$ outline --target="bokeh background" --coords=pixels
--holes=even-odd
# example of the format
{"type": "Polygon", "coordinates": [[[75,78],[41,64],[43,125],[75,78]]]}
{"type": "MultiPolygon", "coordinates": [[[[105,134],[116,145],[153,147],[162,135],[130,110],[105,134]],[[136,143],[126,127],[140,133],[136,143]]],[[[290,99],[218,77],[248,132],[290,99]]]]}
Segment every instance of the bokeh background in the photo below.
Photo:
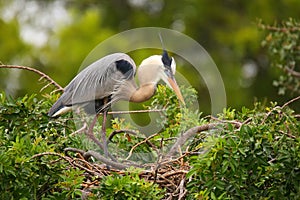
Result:
{"type": "MultiPolygon", "coordinates": [[[[198,41],[212,57],[220,71],[226,88],[228,106],[239,109],[243,106],[252,107],[254,101],[274,101],[283,102],[290,98],[289,96],[279,96],[277,90],[272,84],[278,73],[277,69],[272,67],[266,50],[260,45],[266,33],[258,28],[258,21],[269,24],[279,23],[290,18],[300,19],[300,0],[263,0],[240,1],[228,0],[187,0],[183,1],[163,0],[112,0],[108,1],[90,0],[77,1],[73,0],[0,0],[0,61],[4,64],[24,65],[38,69],[50,76],[61,85],[65,86],[78,72],[79,68],[87,55],[96,45],[115,34],[134,28],[151,26],[169,28],[183,33],[198,41]]],[[[36,83],[39,77],[33,73],[19,70],[12,70],[0,69],[0,90],[6,91],[8,95],[15,97],[39,92],[43,85],[36,83]]],[[[210,100],[206,86],[200,78],[193,76],[193,72],[187,67],[188,63],[178,62],[178,70],[187,77],[198,92],[200,109],[207,113],[211,109],[207,106],[210,100]]],[[[149,50],[144,53],[131,54],[138,65],[142,59],[149,56],[149,50]]]]}

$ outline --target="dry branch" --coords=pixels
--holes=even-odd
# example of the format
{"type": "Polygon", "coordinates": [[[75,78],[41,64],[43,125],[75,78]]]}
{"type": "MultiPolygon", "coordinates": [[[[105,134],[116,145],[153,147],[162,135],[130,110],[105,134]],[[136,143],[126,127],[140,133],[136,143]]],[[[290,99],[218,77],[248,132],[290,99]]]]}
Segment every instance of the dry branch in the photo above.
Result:
{"type": "Polygon", "coordinates": [[[33,72],[37,74],[42,78],[38,79],[40,80],[44,79],[48,81],[49,83],[41,89],[41,91],[43,90],[50,85],[54,85],[57,89],[59,91],[63,91],[64,89],[57,83],[51,78],[49,76],[42,72],[36,69],[29,67],[25,66],[11,65],[0,65],[0,68],[12,68],[25,70],[33,72]]]}
{"type": "MultiPolygon", "coordinates": [[[[112,114],[110,115],[115,114],[134,114],[143,113],[147,113],[162,112],[166,110],[167,109],[153,109],[151,110],[142,110],[126,111],[113,111],[106,113],[108,114],[112,114]]],[[[102,114],[103,113],[99,114],[102,115],[102,114]]]]}
{"type": "Polygon", "coordinates": [[[178,150],[181,146],[185,144],[188,139],[196,135],[197,133],[211,129],[217,127],[215,126],[219,124],[213,123],[209,124],[207,124],[199,126],[194,127],[190,129],[184,133],[179,137],[175,143],[171,148],[165,157],[172,157],[178,150]]]}
{"type": "Polygon", "coordinates": [[[125,129],[121,129],[123,130],[115,130],[109,135],[108,140],[108,141],[112,141],[112,139],[116,134],[123,133],[134,135],[138,135],[137,134],[134,130],[125,129]]]}
{"type": "Polygon", "coordinates": [[[131,157],[133,152],[136,147],[144,143],[145,143],[152,138],[158,135],[158,133],[156,133],[152,135],[140,142],[134,145],[131,149],[128,156],[125,160],[127,160],[131,157]]]}
{"type": "Polygon", "coordinates": [[[93,157],[98,160],[107,165],[112,167],[116,169],[122,170],[131,167],[128,165],[119,163],[106,158],[100,154],[94,151],[90,150],[84,154],[85,159],[86,159],[92,156],[93,157]]]}
{"type": "Polygon", "coordinates": [[[297,78],[300,78],[300,72],[294,70],[288,67],[285,67],[285,69],[288,73],[297,78]]]}
{"type": "Polygon", "coordinates": [[[292,103],[296,101],[300,100],[300,96],[298,96],[290,100],[284,104],[283,105],[281,108],[282,109],[292,103]]]}

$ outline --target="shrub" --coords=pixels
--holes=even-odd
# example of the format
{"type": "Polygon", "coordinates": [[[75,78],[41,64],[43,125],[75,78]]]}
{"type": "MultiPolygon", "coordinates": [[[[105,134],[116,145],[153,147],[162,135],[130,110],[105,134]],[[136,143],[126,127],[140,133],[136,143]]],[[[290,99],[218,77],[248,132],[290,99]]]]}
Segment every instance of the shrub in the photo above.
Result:
{"type": "Polygon", "coordinates": [[[271,107],[263,108],[258,107],[253,110],[243,109],[240,113],[233,110],[226,110],[220,118],[224,120],[240,120],[246,122],[241,124],[239,128],[234,128],[231,122],[226,123],[226,126],[208,135],[204,141],[197,145],[203,148],[209,150],[201,156],[193,156],[190,161],[191,169],[188,175],[191,180],[188,184],[189,198],[212,199],[300,199],[300,144],[299,135],[300,125],[290,109],[278,107],[274,105],[271,107]],[[262,109],[270,110],[266,113],[261,112],[262,109]]]}

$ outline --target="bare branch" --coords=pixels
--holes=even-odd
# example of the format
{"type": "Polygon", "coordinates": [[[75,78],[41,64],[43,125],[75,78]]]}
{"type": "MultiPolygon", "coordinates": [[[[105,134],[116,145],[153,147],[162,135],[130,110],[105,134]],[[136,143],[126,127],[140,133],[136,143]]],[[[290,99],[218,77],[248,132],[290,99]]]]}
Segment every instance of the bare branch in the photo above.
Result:
{"type": "Polygon", "coordinates": [[[179,174],[186,174],[189,172],[186,170],[176,170],[178,171],[173,171],[165,173],[163,176],[166,178],[170,176],[173,176],[179,174]]]}
{"type": "Polygon", "coordinates": [[[67,153],[71,152],[78,153],[82,155],[84,155],[85,151],[80,149],[68,147],[64,149],[65,154],[68,156],[70,155],[67,153]]]}
{"type": "Polygon", "coordinates": [[[90,150],[84,154],[85,159],[86,159],[91,156],[105,164],[109,166],[111,166],[117,169],[121,170],[131,167],[128,165],[119,163],[108,159],[96,152],[91,150],[90,150]]]}
{"type": "Polygon", "coordinates": [[[93,168],[91,164],[87,161],[83,159],[74,158],[71,162],[71,164],[77,167],[82,170],[84,170],[89,173],[95,176],[101,176],[101,173],[99,173],[95,171],[92,170],[93,168]],[[87,167],[84,166],[79,163],[76,162],[79,162],[84,163],[87,167]]]}
{"type": "Polygon", "coordinates": [[[210,116],[211,118],[212,119],[219,122],[224,123],[228,123],[232,124],[237,128],[241,127],[242,125],[247,123],[252,119],[250,118],[249,118],[244,122],[243,123],[236,120],[225,120],[217,118],[213,116],[210,116]]]}
{"type": "Polygon", "coordinates": [[[49,155],[53,156],[57,156],[63,159],[71,164],[71,161],[72,159],[68,157],[58,153],[52,152],[45,152],[37,154],[36,154],[31,157],[31,159],[34,159],[40,157],[49,155]]]}
{"type": "Polygon", "coordinates": [[[76,134],[81,133],[87,130],[88,128],[88,127],[87,123],[84,123],[82,127],[69,135],[71,136],[76,135],[76,134]]]}
{"type": "Polygon", "coordinates": [[[290,32],[300,31],[300,28],[298,27],[279,27],[267,25],[260,24],[260,27],[270,31],[279,32],[287,33],[290,32]]]}
{"type": "Polygon", "coordinates": [[[25,66],[11,65],[0,65],[0,68],[12,68],[26,70],[33,72],[39,75],[40,76],[41,76],[40,80],[43,79],[47,80],[50,83],[46,85],[46,86],[41,89],[41,91],[50,85],[54,85],[57,89],[57,90],[62,91],[64,90],[59,84],[54,81],[54,80],[44,73],[36,69],[29,67],[25,66]]]}
{"type": "Polygon", "coordinates": [[[288,73],[297,78],[300,78],[300,72],[298,72],[288,67],[285,67],[285,69],[288,73]]]}
{"type": "Polygon", "coordinates": [[[156,133],[152,135],[140,142],[134,145],[131,149],[129,153],[129,154],[125,160],[127,160],[131,157],[133,152],[136,147],[144,143],[145,143],[152,138],[158,135],[160,133],[156,133]]]}
{"type": "Polygon", "coordinates": [[[300,100],[300,96],[296,97],[290,100],[284,104],[281,108],[282,109],[292,103],[298,100],[300,100]]]}
{"type": "Polygon", "coordinates": [[[196,135],[197,133],[211,129],[216,127],[217,124],[215,123],[210,123],[212,124],[207,124],[199,126],[194,127],[190,129],[184,133],[179,137],[166,156],[166,157],[170,157],[174,155],[183,144],[190,138],[196,135]]]}
{"type": "MultiPolygon", "coordinates": [[[[154,109],[152,110],[142,110],[126,111],[113,111],[106,113],[109,114],[131,114],[146,113],[161,112],[165,111],[165,109],[154,109]]],[[[102,113],[99,114],[102,115],[102,113]]]]}
{"type": "Polygon", "coordinates": [[[135,135],[137,135],[137,133],[135,131],[127,129],[124,129],[120,130],[115,130],[109,135],[108,140],[109,141],[113,140],[112,139],[116,134],[123,133],[135,135]]]}

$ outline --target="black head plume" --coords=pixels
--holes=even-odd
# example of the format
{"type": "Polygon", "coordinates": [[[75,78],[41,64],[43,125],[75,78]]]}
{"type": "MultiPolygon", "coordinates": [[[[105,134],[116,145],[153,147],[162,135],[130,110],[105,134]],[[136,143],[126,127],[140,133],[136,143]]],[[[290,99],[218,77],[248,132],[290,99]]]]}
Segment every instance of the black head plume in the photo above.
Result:
{"type": "Polygon", "coordinates": [[[171,67],[172,60],[173,59],[169,57],[167,51],[165,50],[163,50],[162,59],[163,64],[168,67],[171,67]]]}
{"type": "Polygon", "coordinates": [[[161,33],[159,31],[159,38],[161,42],[163,50],[162,59],[163,64],[167,67],[171,67],[172,60],[168,55],[167,51],[165,49],[161,33]]]}

